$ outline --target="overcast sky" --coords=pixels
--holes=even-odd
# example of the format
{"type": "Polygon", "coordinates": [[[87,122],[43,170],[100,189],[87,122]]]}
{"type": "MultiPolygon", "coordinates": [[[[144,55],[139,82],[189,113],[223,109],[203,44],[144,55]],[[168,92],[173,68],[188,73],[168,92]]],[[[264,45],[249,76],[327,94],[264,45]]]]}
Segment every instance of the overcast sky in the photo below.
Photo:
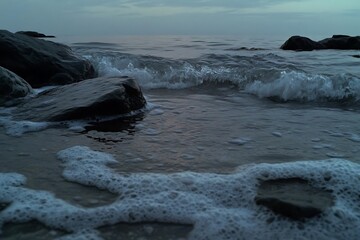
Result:
{"type": "Polygon", "coordinates": [[[55,35],[188,35],[229,35],[264,36],[288,36],[297,34],[309,36],[325,36],[336,34],[360,35],[360,0],[147,0],[12,0],[0,0],[0,28],[12,31],[27,30],[34,30],[55,35]]]}

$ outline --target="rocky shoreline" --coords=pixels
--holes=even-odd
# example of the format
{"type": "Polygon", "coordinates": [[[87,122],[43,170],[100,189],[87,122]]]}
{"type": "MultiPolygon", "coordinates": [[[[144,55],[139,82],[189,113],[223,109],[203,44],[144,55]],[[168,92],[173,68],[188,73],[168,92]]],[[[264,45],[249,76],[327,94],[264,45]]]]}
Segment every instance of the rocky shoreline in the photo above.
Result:
{"type": "MultiPolygon", "coordinates": [[[[127,113],[143,108],[146,102],[141,90],[135,79],[124,77],[98,78],[94,67],[89,61],[78,56],[67,46],[37,38],[21,33],[11,33],[2,29],[0,33],[0,104],[5,104],[10,101],[17,99],[14,114],[15,120],[46,121],[60,121],[76,119],[92,118],[103,115],[115,115],[127,113]],[[57,85],[56,87],[32,97],[33,88],[48,86],[57,85]]],[[[332,207],[334,200],[331,193],[314,188],[306,180],[298,179],[277,179],[261,182],[258,191],[258,195],[254,198],[254,202],[270,209],[275,213],[294,220],[302,220],[306,218],[315,217],[322,213],[328,208],[332,207]]],[[[324,45],[330,47],[334,41],[340,43],[357,41],[359,37],[337,36],[325,41],[316,42],[303,37],[291,37],[281,48],[285,50],[304,50],[325,49],[324,45]]],[[[349,49],[347,47],[338,49],[349,49]]]]}
{"type": "Polygon", "coordinates": [[[51,121],[57,121],[92,117],[102,115],[112,115],[128,113],[141,108],[145,106],[146,102],[138,85],[135,80],[128,77],[98,78],[94,67],[91,62],[76,55],[69,46],[36,38],[43,35],[26,32],[12,33],[5,30],[0,30],[0,104],[4,104],[19,97],[20,101],[16,101],[17,109],[15,114],[18,120],[51,121]],[[33,87],[44,87],[53,85],[58,86],[53,89],[25,99],[20,98],[33,94],[33,87]]]}

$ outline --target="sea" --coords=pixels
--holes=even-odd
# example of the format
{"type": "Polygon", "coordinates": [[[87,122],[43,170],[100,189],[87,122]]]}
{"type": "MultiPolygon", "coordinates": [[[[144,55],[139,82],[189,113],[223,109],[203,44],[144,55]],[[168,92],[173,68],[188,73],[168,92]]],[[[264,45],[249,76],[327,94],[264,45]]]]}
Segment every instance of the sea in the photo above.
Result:
{"type": "MultiPolygon", "coordinates": [[[[99,36],[92,37],[59,36],[55,41],[69,45],[75,53],[92,62],[100,77],[113,76],[130,76],[139,83],[147,102],[144,108],[126,115],[99,118],[95,123],[88,119],[60,122],[41,122],[17,121],[12,118],[13,107],[0,107],[0,239],[55,239],[59,240],[78,239],[212,239],[216,240],[227,239],[337,239],[360,240],[360,59],[354,57],[360,51],[328,50],[301,52],[280,50],[286,38],[227,36],[99,36]],[[296,221],[277,215],[265,207],[257,205],[254,200],[261,181],[280,178],[301,178],[330,192],[334,198],[334,205],[317,217],[296,221]]],[[[36,89],[37,94],[45,89],[36,89]]]]}

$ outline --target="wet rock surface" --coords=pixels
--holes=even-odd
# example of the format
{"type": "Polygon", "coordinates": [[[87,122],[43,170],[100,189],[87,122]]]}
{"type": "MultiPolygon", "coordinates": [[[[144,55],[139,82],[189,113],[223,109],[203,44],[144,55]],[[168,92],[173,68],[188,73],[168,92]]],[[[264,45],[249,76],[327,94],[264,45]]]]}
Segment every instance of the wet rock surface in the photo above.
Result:
{"type": "Polygon", "coordinates": [[[332,207],[334,204],[334,199],[331,192],[311,186],[308,181],[300,178],[291,178],[287,179],[280,179],[264,181],[259,186],[257,195],[255,198],[255,202],[259,205],[263,205],[276,213],[294,220],[300,220],[317,216],[322,213],[328,208],[332,207]]]}
{"type": "Polygon", "coordinates": [[[43,121],[57,121],[88,118],[94,119],[99,116],[123,114],[142,108],[146,102],[143,96],[140,88],[134,79],[127,77],[112,77],[110,78],[97,78],[54,88],[40,94],[36,97],[28,100],[17,108],[14,114],[15,118],[20,120],[43,121]]]}
{"type": "Polygon", "coordinates": [[[22,34],[14,34],[5,30],[0,30],[0,66],[4,67],[20,76],[25,80],[33,87],[39,87],[54,84],[67,84],[95,77],[96,73],[94,68],[90,62],[77,56],[72,52],[71,48],[65,45],[32,37],[22,34]],[[57,82],[59,79],[62,81],[57,82]]]}
{"type": "Polygon", "coordinates": [[[2,67],[0,67],[0,104],[5,101],[14,99],[15,98],[23,97],[33,92],[32,87],[23,79],[14,73],[2,67]]]}

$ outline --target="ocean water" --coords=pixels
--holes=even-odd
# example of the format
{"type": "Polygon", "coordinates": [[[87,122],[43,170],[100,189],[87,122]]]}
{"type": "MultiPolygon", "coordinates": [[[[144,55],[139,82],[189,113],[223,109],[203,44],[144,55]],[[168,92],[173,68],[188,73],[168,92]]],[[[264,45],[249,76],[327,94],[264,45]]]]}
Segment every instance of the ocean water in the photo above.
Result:
{"type": "Polygon", "coordinates": [[[139,82],[148,103],[144,109],[125,116],[115,116],[93,123],[86,120],[56,123],[17,121],[12,120],[12,108],[0,108],[0,239],[359,239],[360,235],[360,94],[360,59],[352,57],[359,51],[326,50],[307,52],[282,51],[278,48],[287,39],[254,39],[231,36],[137,36],[131,37],[61,37],[57,41],[70,45],[76,53],[91,61],[101,76],[132,76],[139,82]],[[309,180],[313,185],[332,191],[335,201],[335,205],[318,217],[300,222],[277,216],[265,208],[255,204],[254,198],[261,179],[289,178],[299,177],[309,180]]]}

